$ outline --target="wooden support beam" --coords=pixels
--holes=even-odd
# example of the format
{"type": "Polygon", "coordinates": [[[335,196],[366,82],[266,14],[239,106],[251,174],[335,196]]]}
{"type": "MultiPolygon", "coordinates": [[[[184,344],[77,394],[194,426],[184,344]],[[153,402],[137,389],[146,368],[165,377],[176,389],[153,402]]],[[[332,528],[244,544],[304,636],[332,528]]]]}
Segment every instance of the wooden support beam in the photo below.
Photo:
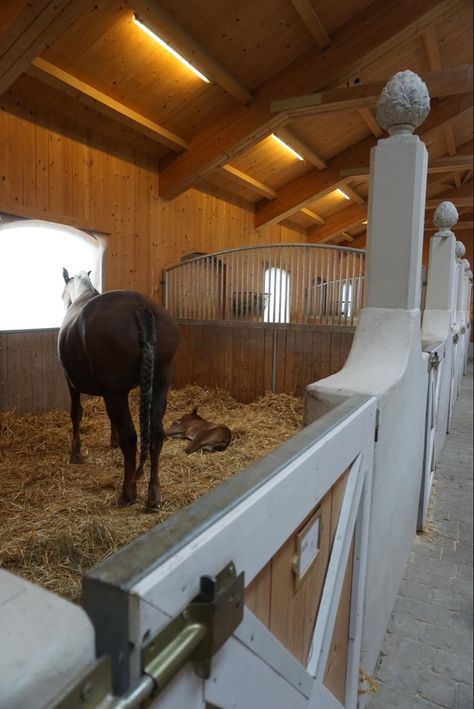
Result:
{"type": "Polygon", "coordinates": [[[31,75],[43,82],[60,90],[68,90],[73,89],[80,101],[106,115],[175,151],[182,151],[188,147],[185,140],[147,118],[67,72],[45,60],[39,57],[34,59],[27,71],[31,75]]]}
{"type": "Polygon", "coordinates": [[[373,134],[377,138],[383,137],[383,131],[377,122],[372,112],[369,108],[363,108],[358,110],[359,114],[373,134]]]}
{"type": "Polygon", "coordinates": [[[456,146],[454,136],[453,128],[452,124],[448,124],[450,125],[445,126],[444,131],[448,155],[453,156],[456,154],[456,146]]]}
{"type": "MultiPolygon", "coordinates": [[[[271,112],[276,113],[281,112],[292,118],[343,110],[357,110],[375,106],[387,81],[380,81],[367,84],[357,84],[352,86],[319,92],[271,102],[271,112]]],[[[419,74],[427,85],[431,98],[442,97],[471,92],[474,74],[472,63],[433,72],[426,72],[419,74]]]]}
{"type": "Polygon", "coordinates": [[[456,191],[451,191],[445,195],[441,195],[438,197],[427,200],[426,205],[426,210],[433,210],[437,208],[442,201],[451,201],[455,205],[458,210],[461,208],[472,208],[474,205],[474,201],[472,196],[461,197],[457,197],[456,191]]]}
{"type": "Polygon", "coordinates": [[[365,204],[365,201],[347,182],[344,186],[343,190],[351,199],[351,200],[360,205],[365,204]]]}
{"type": "Polygon", "coordinates": [[[271,188],[245,173],[239,170],[233,166],[227,163],[222,166],[221,169],[234,178],[240,183],[260,194],[267,199],[273,199],[277,197],[277,193],[271,188]]]}
{"type": "MultiPolygon", "coordinates": [[[[373,137],[368,137],[337,155],[329,162],[326,171],[312,170],[280,188],[278,198],[271,203],[263,203],[256,205],[255,226],[259,228],[280,222],[292,214],[327,194],[347,182],[347,176],[341,177],[341,171],[348,171],[348,165],[366,164],[371,148],[377,143],[373,137]],[[361,157],[364,162],[360,162],[361,157]]],[[[426,133],[435,130],[439,131],[445,122],[449,121],[465,112],[469,113],[472,109],[472,95],[465,95],[449,97],[440,102],[433,104],[431,111],[426,120],[419,128],[423,141],[426,133]]]]}
{"type": "Polygon", "coordinates": [[[305,160],[309,162],[319,169],[322,170],[326,168],[327,164],[319,155],[319,154],[304,141],[294,134],[292,130],[286,126],[278,129],[275,134],[302,156],[305,160]]]}
{"type": "Polygon", "coordinates": [[[352,205],[337,212],[326,219],[326,223],[322,226],[309,227],[308,232],[308,240],[312,243],[325,243],[344,232],[352,227],[359,225],[367,218],[367,205],[352,205]]]}
{"type": "Polygon", "coordinates": [[[291,0],[291,3],[320,49],[323,50],[331,46],[331,41],[322,24],[310,0],[291,0]]]}
{"type": "Polygon", "coordinates": [[[276,130],[287,122],[287,116],[273,116],[270,111],[270,101],[295,93],[306,93],[340,85],[354,71],[359,69],[362,64],[374,61],[401,39],[418,36],[423,27],[431,22],[449,7],[449,0],[400,0],[396,3],[388,3],[384,0],[374,0],[365,9],[336,31],[332,37],[332,46],[329,52],[323,56],[317,47],[309,50],[259,88],[254,103],[247,107],[237,106],[219,117],[193,137],[192,146],[186,155],[176,157],[160,171],[160,195],[168,200],[177,196],[233,157],[276,130]]]}
{"type": "MultiPolygon", "coordinates": [[[[461,230],[472,230],[474,227],[474,221],[464,221],[460,220],[452,228],[454,233],[461,230]]],[[[425,231],[438,231],[439,227],[432,225],[425,225],[425,231]]]]}
{"type": "MultiPolygon", "coordinates": [[[[470,168],[473,163],[473,155],[467,155],[461,156],[453,155],[448,157],[440,158],[431,161],[428,166],[428,173],[433,174],[451,172],[462,172],[470,168]]],[[[370,174],[370,167],[367,165],[362,167],[345,168],[339,172],[340,179],[354,178],[361,179],[368,178],[370,174]]]]}
{"type": "Polygon", "coordinates": [[[325,224],[325,220],[319,215],[312,210],[308,208],[304,208],[299,211],[307,216],[313,219],[317,224],[321,225],[325,224]]]}
{"type": "MultiPolygon", "coordinates": [[[[15,11],[6,12],[2,22],[2,32],[0,36],[0,95],[4,93],[28,67],[32,60],[55,41],[71,24],[84,15],[90,16],[90,21],[94,23],[94,7],[98,4],[92,0],[36,0],[17,4],[15,11]]],[[[4,0],[10,4],[10,0],[4,0]]]]}
{"type": "Polygon", "coordinates": [[[208,78],[218,84],[241,104],[245,105],[254,101],[251,92],[239,82],[183,29],[176,23],[168,13],[163,10],[155,0],[126,0],[140,20],[153,32],[167,43],[208,78]]]}
{"type": "Polygon", "coordinates": [[[423,41],[427,59],[428,67],[431,72],[441,70],[442,66],[437,35],[435,25],[431,24],[423,31],[423,41]]]}

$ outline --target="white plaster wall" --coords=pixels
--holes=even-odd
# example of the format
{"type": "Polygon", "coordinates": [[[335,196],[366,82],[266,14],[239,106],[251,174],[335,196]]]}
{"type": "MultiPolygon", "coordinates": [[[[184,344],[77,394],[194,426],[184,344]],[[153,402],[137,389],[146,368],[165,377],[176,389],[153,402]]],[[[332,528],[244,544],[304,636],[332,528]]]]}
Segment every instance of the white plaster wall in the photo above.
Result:
{"type": "Polygon", "coordinates": [[[95,639],[93,627],[86,613],[79,607],[35,585],[4,570],[0,570],[0,705],[1,709],[40,709],[48,707],[61,691],[95,659],[95,639]]]}
{"type": "Polygon", "coordinates": [[[374,476],[369,538],[368,559],[361,666],[370,675],[374,670],[416,530],[423,458],[428,356],[421,351],[420,334],[420,311],[385,308],[367,308],[362,311],[349,357],[342,371],[307,387],[307,396],[323,402],[337,394],[346,396],[355,393],[372,394],[378,398],[379,420],[378,441],[375,445],[374,476]]]}

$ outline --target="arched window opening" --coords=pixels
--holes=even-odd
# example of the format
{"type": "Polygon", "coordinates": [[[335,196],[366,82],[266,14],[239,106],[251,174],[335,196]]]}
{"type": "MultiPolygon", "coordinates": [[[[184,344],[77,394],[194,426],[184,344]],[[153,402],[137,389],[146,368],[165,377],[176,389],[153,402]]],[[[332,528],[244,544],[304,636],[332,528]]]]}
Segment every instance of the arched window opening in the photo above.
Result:
{"type": "Polygon", "coordinates": [[[0,225],[0,262],[2,266],[0,281],[0,330],[17,330],[51,328],[59,327],[64,317],[65,312],[62,297],[64,282],[62,276],[62,268],[66,267],[71,275],[80,270],[92,271],[91,279],[98,290],[102,290],[102,258],[104,250],[102,240],[77,229],[37,220],[20,220],[0,225]]]}
{"type": "Polygon", "coordinates": [[[289,275],[284,269],[273,267],[265,270],[264,281],[264,285],[266,300],[264,315],[264,322],[283,323],[290,323],[290,280],[289,275]]]}

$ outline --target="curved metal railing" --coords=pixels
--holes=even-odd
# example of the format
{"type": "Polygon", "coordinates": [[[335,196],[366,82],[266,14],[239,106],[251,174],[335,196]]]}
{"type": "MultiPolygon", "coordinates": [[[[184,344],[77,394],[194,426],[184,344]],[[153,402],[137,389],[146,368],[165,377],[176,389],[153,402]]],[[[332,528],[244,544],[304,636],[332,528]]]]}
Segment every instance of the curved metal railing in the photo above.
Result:
{"type": "Polygon", "coordinates": [[[361,307],[364,278],[365,251],[337,246],[313,244],[282,244],[243,247],[207,254],[185,257],[181,263],[166,270],[164,274],[165,305],[172,315],[179,319],[210,320],[242,320],[267,323],[307,323],[353,325],[361,307]]]}

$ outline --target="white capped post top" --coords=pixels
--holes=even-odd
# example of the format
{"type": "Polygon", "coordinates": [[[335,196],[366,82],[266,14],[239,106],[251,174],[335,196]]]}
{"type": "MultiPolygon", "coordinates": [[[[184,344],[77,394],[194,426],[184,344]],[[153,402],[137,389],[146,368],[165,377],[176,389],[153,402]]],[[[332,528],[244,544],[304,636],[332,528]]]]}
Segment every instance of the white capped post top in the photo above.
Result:
{"type": "Polygon", "coordinates": [[[471,281],[473,277],[473,273],[471,269],[468,269],[466,272],[467,279],[471,281]]]}
{"type": "Polygon", "coordinates": [[[460,259],[464,256],[466,251],[465,246],[462,241],[457,241],[456,244],[456,248],[455,253],[456,257],[460,259]]]}
{"type": "Polygon", "coordinates": [[[458,212],[454,204],[449,201],[444,201],[439,204],[434,213],[433,218],[433,222],[436,227],[438,227],[438,231],[433,235],[439,237],[444,237],[453,236],[451,229],[457,222],[459,217],[458,212]]]}
{"type": "Polygon", "coordinates": [[[469,269],[470,271],[470,262],[466,259],[462,259],[461,263],[465,272],[467,272],[469,269]]]}
{"type": "Polygon", "coordinates": [[[390,136],[401,135],[410,135],[426,118],[430,110],[430,98],[426,85],[419,76],[410,70],[406,70],[397,73],[389,80],[382,92],[378,102],[376,115],[377,121],[382,128],[388,132],[390,136]]]}

